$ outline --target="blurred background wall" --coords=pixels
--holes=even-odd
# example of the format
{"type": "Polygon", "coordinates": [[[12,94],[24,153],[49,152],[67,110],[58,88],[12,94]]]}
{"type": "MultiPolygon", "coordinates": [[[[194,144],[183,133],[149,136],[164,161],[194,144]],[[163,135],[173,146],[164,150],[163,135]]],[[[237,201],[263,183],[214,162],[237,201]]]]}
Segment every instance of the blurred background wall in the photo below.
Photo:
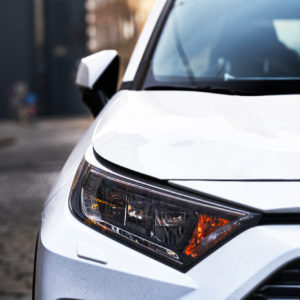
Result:
{"type": "Polygon", "coordinates": [[[127,65],[138,36],[148,15],[152,8],[155,0],[10,0],[0,2],[0,35],[1,39],[0,56],[0,118],[11,118],[15,116],[19,104],[27,99],[37,99],[38,114],[44,116],[60,116],[84,114],[86,110],[80,99],[79,94],[74,84],[77,66],[81,57],[100,50],[110,48],[117,49],[121,56],[121,73],[123,73],[127,65]],[[29,93],[35,97],[28,98],[29,93]]]}

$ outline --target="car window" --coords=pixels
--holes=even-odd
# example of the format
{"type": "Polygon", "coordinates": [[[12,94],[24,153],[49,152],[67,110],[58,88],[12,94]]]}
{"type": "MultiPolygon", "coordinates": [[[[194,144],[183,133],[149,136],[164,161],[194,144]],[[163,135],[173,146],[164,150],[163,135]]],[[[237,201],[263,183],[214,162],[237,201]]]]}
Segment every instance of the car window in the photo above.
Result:
{"type": "Polygon", "coordinates": [[[300,79],[300,0],[253,0],[249,1],[241,0],[176,0],[160,36],[150,64],[148,75],[146,80],[157,83],[186,83],[193,86],[206,80],[222,82],[237,80],[289,80],[300,79]]]}

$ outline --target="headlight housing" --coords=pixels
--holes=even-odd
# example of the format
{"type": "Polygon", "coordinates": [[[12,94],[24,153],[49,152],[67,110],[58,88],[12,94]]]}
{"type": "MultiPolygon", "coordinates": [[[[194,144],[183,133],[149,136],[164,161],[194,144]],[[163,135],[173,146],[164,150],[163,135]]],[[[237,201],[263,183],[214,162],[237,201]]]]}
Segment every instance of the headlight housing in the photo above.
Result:
{"type": "Polygon", "coordinates": [[[183,192],[170,187],[165,187],[159,184],[150,184],[98,169],[85,162],[83,162],[74,181],[70,198],[71,209],[83,222],[105,234],[109,235],[173,266],[182,271],[186,271],[197,262],[219,246],[226,240],[236,234],[258,223],[260,215],[220,204],[205,197],[183,192]]]}

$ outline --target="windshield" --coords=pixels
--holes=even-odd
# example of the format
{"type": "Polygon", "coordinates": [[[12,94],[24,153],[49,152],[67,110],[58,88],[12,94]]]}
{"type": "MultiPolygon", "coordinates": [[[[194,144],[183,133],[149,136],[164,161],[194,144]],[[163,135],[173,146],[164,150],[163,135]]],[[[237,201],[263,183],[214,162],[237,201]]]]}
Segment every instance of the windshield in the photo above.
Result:
{"type": "Polygon", "coordinates": [[[300,0],[294,0],[188,0],[176,0],[162,31],[154,52],[144,84],[144,88],[168,86],[194,88],[227,89],[254,94],[284,93],[299,92],[300,78],[300,0]]]}

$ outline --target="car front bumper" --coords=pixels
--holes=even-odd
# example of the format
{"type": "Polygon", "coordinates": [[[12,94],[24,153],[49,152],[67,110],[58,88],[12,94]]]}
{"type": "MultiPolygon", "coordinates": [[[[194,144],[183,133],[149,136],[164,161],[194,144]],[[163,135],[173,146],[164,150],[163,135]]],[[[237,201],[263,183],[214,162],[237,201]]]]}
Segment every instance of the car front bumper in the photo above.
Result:
{"type": "Polygon", "coordinates": [[[96,231],[79,221],[72,215],[67,202],[72,182],[70,181],[48,200],[43,212],[42,225],[37,248],[35,287],[35,299],[162,299],[240,299],[246,296],[258,285],[279,268],[292,260],[300,257],[300,225],[270,225],[254,227],[240,234],[207,257],[187,272],[183,273],[122,244],[96,231]]]}

